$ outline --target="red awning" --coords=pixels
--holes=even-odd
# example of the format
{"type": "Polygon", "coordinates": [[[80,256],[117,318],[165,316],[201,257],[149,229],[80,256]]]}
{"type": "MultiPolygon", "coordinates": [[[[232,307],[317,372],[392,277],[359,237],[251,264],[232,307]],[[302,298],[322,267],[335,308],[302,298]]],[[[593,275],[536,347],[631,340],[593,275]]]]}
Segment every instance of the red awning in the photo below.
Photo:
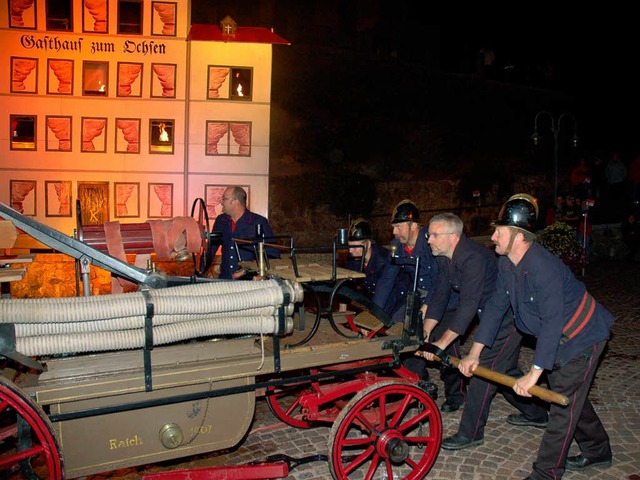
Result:
{"type": "Polygon", "coordinates": [[[279,44],[283,44],[290,45],[290,42],[266,28],[258,27],[237,27],[234,35],[224,35],[218,25],[206,24],[193,24],[186,40],[193,41],[208,41],[225,42],[248,43],[279,44]]]}

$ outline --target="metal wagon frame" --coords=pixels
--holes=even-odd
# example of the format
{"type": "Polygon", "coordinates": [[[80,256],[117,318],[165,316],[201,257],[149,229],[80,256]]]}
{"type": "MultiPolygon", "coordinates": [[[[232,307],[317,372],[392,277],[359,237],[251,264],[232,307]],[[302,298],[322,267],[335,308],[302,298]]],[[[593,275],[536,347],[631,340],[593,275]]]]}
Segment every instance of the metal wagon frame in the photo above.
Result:
{"type": "MultiPolygon", "coordinates": [[[[272,335],[240,334],[190,339],[185,342],[154,345],[153,302],[147,301],[143,346],[133,349],[74,355],[54,355],[36,359],[17,351],[6,319],[0,339],[0,357],[6,357],[0,381],[0,470],[19,478],[63,479],[212,452],[237,445],[246,436],[253,418],[257,392],[264,392],[272,412],[286,423],[303,429],[320,424],[331,424],[328,459],[333,478],[372,478],[374,474],[387,478],[422,479],[434,464],[439,451],[442,429],[440,414],[434,402],[420,386],[416,376],[401,366],[400,354],[411,354],[421,342],[417,315],[411,314],[400,330],[392,329],[388,318],[379,318],[388,331],[386,336],[348,338],[336,334],[332,342],[321,344],[307,343],[285,349],[281,342],[291,332],[290,304],[298,302],[299,285],[276,277],[272,278],[283,288],[283,300],[278,306],[272,335]]],[[[91,264],[138,284],[145,299],[156,290],[222,282],[197,276],[175,277],[134,267],[22,215],[0,203],[0,215],[41,242],[78,260],[84,273],[91,264]]],[[[353,300],[364,310],[374,310],[373,305],[355,291],[345,287],[340,290],[340,296],[353,300]]],[[[1,302],[22,302],[18,298],[1,302]]]]}

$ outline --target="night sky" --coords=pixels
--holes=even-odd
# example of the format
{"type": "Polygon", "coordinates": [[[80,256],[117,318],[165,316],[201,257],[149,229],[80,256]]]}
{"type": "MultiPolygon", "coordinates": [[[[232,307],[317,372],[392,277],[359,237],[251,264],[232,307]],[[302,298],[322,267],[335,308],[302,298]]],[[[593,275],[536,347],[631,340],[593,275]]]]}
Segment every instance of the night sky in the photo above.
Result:
{"type": "MultiPolygon", "coordinates": [[[[493,77],[499,81],[508,81],[561,91],[575,98],[580,136],[589,142],[592,149],[606,155],[613,149],[620,151],[627,162],[640,153],[640,143],[636,140],[640,125],[640,98],[636,81],[638,57],[632,50],[639,43],[633,32],[618,28],[588,25],[572,26],[539,23],[535,26],[523,26],[511,21],[495,25],[479,23],[475,26],[435,26],[423,24],[424,16],[416,15],[411,2],[397,0],[393,2],[374,1],[379,31],[394,32],[375,36],[377,42],[388,41],[399,57],[420,63],[427,48],[437,49],[438,66],[443,72],[474,73],[476,53],[480,47],[489,47],[495,54],[493,77]],[[553,71],[551,84],[545,83],[544,74],[553,71]],[[425,40],[433,46],[425,48],[425,40]]],[[[295,49],[304,43],[314,41],[308,35],[303,37],[300,25],[328,17],[326,13],[318,15],[318,2],[300,2],[296,0],[272,0],[275,7],[265,14],[259,5],[272,3],[247,0],[224,1],[195,0],[191,2],[194,21],[217,24],[223,16],[229,14],[241,25],[270,27],[293,43],[289,47],[277,47],[295,49]]],[[[345,0],[327,3],[336,9],[335,17],[349,29],[357,15],[353,11],[366,3],[345,0]]]]}
{"type": "Polygon", "coordinates": [[[441,33],[441,48],[444,68],[449,67],[464,54],[464,45],[489,45],[495,50],[496,66],[502,70],[512,65],[521,71],[528,65],[543,65],[548,63],[554,66],[555,81],[552,88],[574,95],[581,110],[579,120],[586,130],[582,136],[589,136],[593,143],[602,148],[618,148],[625,152],[628,161],[640,153],[640,144],[637,139],[640,122],[638,111],[640,104],[637,81],[638,57],[633,51],[639,43],[633,32],[609,27],[547,25],[543,27],[520,26],[479,28],[473,31],[465,28],[463,32],[442,28],[441,33]]]}

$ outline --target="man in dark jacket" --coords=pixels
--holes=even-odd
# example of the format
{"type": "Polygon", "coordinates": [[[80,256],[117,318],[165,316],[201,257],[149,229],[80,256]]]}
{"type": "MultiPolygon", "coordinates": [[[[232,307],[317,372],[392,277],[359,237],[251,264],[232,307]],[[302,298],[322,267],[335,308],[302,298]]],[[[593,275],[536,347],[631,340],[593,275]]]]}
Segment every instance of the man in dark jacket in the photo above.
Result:
{"type": "Polygon", "coordinates": [[[416,273],[416,260],[418,260],[417,285],[421,310],[423,314],[426,312],[428,304],[433,294],[433,278],[438,269],[426,237],[427,228],[420,225],[420,214],[416,205],[410,200],[403,200],[395,208],[391,220],[394,238],[391,242],[392,262],[398,268],[394,270],[395,274],[381,279],[376,290],[377,301],[383,304],[393,291],[398,275],[404,271],[412,280],[416,273]]]}
{"type": "Polygon", "coordinates": [[[390,251],[373,240],[371,224],[363,218],[358,218],[351,223],[348,233],[349,255],[346,266],[348,269],[358,271],[362,270],[366,277],[363,282],[363,286],[375,303],[389,315],[395,322],[404,320],[406,304],[406,295],[411,287],[411,278],[404,272],[393,272],[392,270],[398,268],[391,264],[391,258],[390,251]],[[392,290],[383,302],[381,296],[375,296],[379,280],[390,276],[395,279],[392,290]]]}
{"type": "MultiPolygon", "coordinates": [[[[495,290],[498,258],[492,250],[468,238],[463,232],[463,222],[457,215],[450,213],[433,216],[429,225],[428,240],[439,266],[439,273],[436,279],[436,286],[425,323],[425,337],[450,356],[460,357],[460,338],[464,336],[495,290]],[[453,308],[447,308],[449,298],[455,291],[459,294],[457,305],[453,308]]],[[[466,394],[467,399],[457,433],[443,440],[442,445],[444,449],[460,449],[483,443],[484,431],[492,400],[498,388],[492,383],[473,378],[466,392],[464,379],[458,370],[444,367],[442,371],[445,388],[445,402],[440,409],[446,412],[454,411],[459,408],[466,394]]],[[[503,317],[498,336],[493,348],[484,351],[481,360],[482,366],[516,377],[523,376],[517,365],[522,337],[515,328],[512,312],[510,308],[503,317]]],[[[517,415],[510,415],[510,419],[520,425],[546,426],[547,412],[540,404],[527,401],[518,401],[517,396],[507,390],[503,392],[507,400],[524,413],[517,415]]],[[[425,352],[426,359],[432,360],[434,356],[425,352]]]]}
{"type": "Polygon", "coordinates": [[[600,358],[608,340],[613,319],[612,315],[588,293],[585,287],[562,261],[535,242],[534,226],[537,218],[537,201],[527,194],[518,194],[511,197],[501,209],[492,239],[500,256],[495,292],[486,304],[470,352],[459,364],[459,370],[469,377],[481,361],[481,354],[485,348],[495,348],[494,341],[500,329],[504,313],[511,307],[515,313],[516,326],[518,330],[537,339],[531,370],[516,381],[513,389],[519,396],[530,397],[529,392],[545,371],[550,389],[568,397],[570,403],[566,406],[551,404],[548,423],[531,474],[524,480],[560,479],[566,470],[580,471],[593,466],[611,466],[612,456],[609,438],[588,397],[600,358]],[[574,438],[582,453],[576,456],[566,457],[574,438]]]}
{"type": "MultiPolygon", "coordinates": [[[[239,256],[234,238],[239,239],[256,240],[256,226],[261,224],[263,234],[266,239],[273,236],[272,230],[266,218],[247,209],[246,203],[247,199],[246,191],[241,186],[230,186],[224,192],[222,199],[222,214],[216,217],[213,228],[213,232],[222,233],[221,246],[221,262],[219,268],[219,279],[244,279],[246,271],[238,266],[240,261],[256,261],[255,246],[246,244],[238,244],[239,256]]],[[[265,252],[269,258],[279,258],[279,251],[272,247],[266,247],[265,252]]]]}
{"type": "MultiPolygon", "coordinates": [[[[427,228],[420,225],[420,213],[415,203],[410,200],[406,199],[398,203],[393,212],[391,220],[394,238],[391,242],[392,262],[397,268],[392,269],[391,273],[378,281],[374,298],[375,304],[386,304],[387,300],[393,293],[396,283],[402,281],[401,274],[405,274],[412,279],[412,291],[414,279],[418,293],[418,301],[421,314],[424,317],[433,293],[433,278],[437,271],[437,266],[426,238],[427,228]]],[[[412,355],[405,359],[403,363],[409,370],[417,374],[421,380],[427,380],[428,376],[426,359],[412,355]]]]}

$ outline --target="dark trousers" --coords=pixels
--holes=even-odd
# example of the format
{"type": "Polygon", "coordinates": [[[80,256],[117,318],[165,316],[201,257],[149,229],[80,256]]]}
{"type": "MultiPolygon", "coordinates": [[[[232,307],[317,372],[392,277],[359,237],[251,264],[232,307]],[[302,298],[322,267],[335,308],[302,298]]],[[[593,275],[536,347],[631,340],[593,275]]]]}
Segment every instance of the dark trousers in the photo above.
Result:
{"type": "Polygon", "coordinates": [[[561,368],[555,369],[547,375],[550,389],[569,397],[568,406],[551,405],[548,425],[543,436],[536,460],[533,464],[533,478],[540,480],[559,479],[564,475],[566,458],[573,439],[577,442],[583,456],[589,459],[610,458],[612,454],[608,435],[588,398],[588,394],[596,371],[598,363],[607,341],[602,341],[586,350],[561,368]]]}
{"type": "MultiPolygon", "coordinates": [[[[467,391],[467,399],[458,429],[458,433],[472,439],[480,439],[484,437],[484,430],[490,411],[491,403],[496,393],[499,389],[507,401],[523,413],[528,420],[544,422],[547,418],[547,411],[537,400],[519,396],[510,388],[501,386],[474,376],[470,381],[467,391]]],[[[512,311],[510,309],[503,319],[501,326],[492,348],[484,348],[480,356],[479,365],[504,374],[518,378],[524,375],[518,366],[518,361],[522,339],[521,334],[515,329],[512,311]]]]}
{"type": "MultiPolygon", "coordinates": [[[[441,378],[444,385],[445,401],[451,405],[460,406],[465,402],[468,379],[460,373],[457,367],[442,365],[440,367],[441,378]]],[[[456,310],[447,310],[442,319],[433,330],[429,341],[432,342],[438,340],[448,328],[455,316],[456,310]]],[[[461,341],[459,337],[444,350],[448,356],[461,358],[461,341]]]]}

